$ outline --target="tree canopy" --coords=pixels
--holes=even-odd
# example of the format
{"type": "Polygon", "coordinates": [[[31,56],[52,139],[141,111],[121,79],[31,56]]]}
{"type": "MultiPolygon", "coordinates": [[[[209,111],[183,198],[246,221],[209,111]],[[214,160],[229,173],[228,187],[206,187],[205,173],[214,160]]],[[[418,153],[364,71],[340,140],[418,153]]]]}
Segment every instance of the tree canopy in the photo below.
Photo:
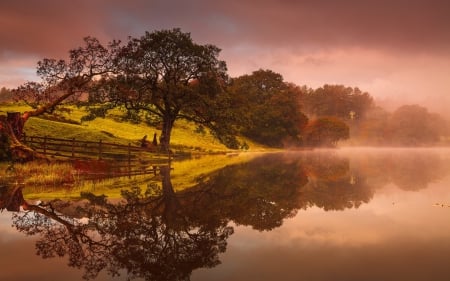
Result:
{"type": "Polygon", "coordinates": [[[130,38],[126,44],[114,40],[106,46],[102,45],[97,38],[89,37],[84,38],[84,46],[70,50],[68,60],[44,59],[38,62],[37,73],[41,82],[27,82],[14,90],[15,99],[25,102],[34,109],[7,120],[0,115],[0,124],[1,136],[9,140],[2,143],[10,143],[10,149],[15,151],[14,155],[25,155],[18,158],[31,159],[38,155],[20,142],[23,127],[28,118],[46,113],[52,113],[56,107],[69,100],[78,102],[88,96],[87,104],[91,113],[83,120],[88,120],[100,116],[104,117],[110,108],[124,109],[127,116],[138,119],[145,114],[161,124],[162,130],[160,139],[162,150],[169,150],[171,133],[175,120],[183,118],[209,128],[215,136],[229,147],[238,148],[238,143],[234,135],[230,101],[224,90],[228,79],[225,62],[218,59],[220,49],[213,45],[202,45],[194,43],[189,34],[177,29],[147,32],[141,38],[130,38]]]}
{"type": "MultiPolygon", "coordinates": [[[[225,84],[227,83],[226,63],[218,59],[220,49],[213,45],[201,45],[193,42],[189,33],[184,33],[178,29],[156,31],[152,33],[146,32],[141,38],[130,38],[127,44],[120,48],[113,60],[114,75],[103,78],[90,93],[90,101],[95,105],[102,103],[102,113],[113,107],[121,106],[131,113],[138,115],[143,112],[154,117],[162,123],[161,145],[167,150],[170,142],[171,133],[175,120],[182,118],[210,128],[219,138],[230,132],[221,128],[228,125],[220,113],[227,108],[226,100],[223,96],[225,84]]],[[[98,113],[98,108],[94,109],[93,113],[98,113]]]]}
{"type": "Polygon", "coordinates": [[[281,146],[286,142],[293,142],[298,141],[300,133],[307,121],[306,116],[302,113],[299,102],[301,92],[299,88],[294,85],[284,82],[281,75],[270,70],[258,70],[249,75],[244,75],[233,79],[229,88],[233,103],[234,108],[239,112],[240,120],[240,132],[245,136],[267,145],[276,146],[281,146]]]}
{"type": "Polygon", "coordinates": [[[347,87],[343,85],[332,85],[326,84],[323,86],[313,90],[304,91],[301,101],[305,112],[310,116],[322,117],[323,116],[333,116],[338,117],[344,120],[353,119],[361,119],[374,104],[373,99],[367,92],[363,92],[358,88],[347,87]]]}
{"type": "Polygon", "coordinates": [[[304,133],[305,143],[311,146],[335,146],[339,140],[344,140],[348,139],[350,135],[349,128],[343,121],[336,117],[320,117],[309,122],[305,129],[304,133]]]}
{"type": "Polygon", "coordinates": [[[392,114],[390,118],[386,133],[386,138],[394,144],[401,145],[417,145],[432,144],[439,140],[440,133],[445,130],[446,122],[438,115],[429,113],[426,108],[418,105],[404,105],[395,110],[392,114]]]}

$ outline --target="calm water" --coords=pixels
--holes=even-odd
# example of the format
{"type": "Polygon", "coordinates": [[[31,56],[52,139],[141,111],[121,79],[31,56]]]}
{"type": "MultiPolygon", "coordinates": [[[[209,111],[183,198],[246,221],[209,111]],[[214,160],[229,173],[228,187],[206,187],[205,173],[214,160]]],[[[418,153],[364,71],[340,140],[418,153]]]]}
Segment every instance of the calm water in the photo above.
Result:
{"type": "Polygon", "coordinates": [[[304,152],[262,155],[248,162],[227,167],[212,174],[199,178],[196,187],[176,193],[168,170],[158,185],[150,184],[146,193],[134,189],[124,194],[124,199],[120,204],[87,194],[84,201],[72,202],[59,201],[43,202],[28,201],[21,196],[20,190],[4,191],[1,198],[2,208],[17,209],[20,205],[28,211],[14,212],[4,210],[0,214],[0,280],[82,280],[82,276],[95,280],[123,280],[127,278],[139,280],[448,280],[450,273],[450,149],[417,149],[344,149],[337,151],[304,152]]]}

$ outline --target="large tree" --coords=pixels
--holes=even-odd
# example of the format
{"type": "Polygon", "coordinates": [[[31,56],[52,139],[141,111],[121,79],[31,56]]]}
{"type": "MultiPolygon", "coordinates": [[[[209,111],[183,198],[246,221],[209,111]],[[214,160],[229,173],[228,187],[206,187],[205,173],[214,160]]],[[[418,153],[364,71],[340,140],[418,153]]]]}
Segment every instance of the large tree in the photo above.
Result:
{"type": "MultiPolygon", "coordinates": [[[[116,76],[108,77],[99,82],[97,90],[92,92],[91,99],[95,104],[104,103],[101,113],[112,106],[123,106],[127,112],[138,116],[141,112],[158,119],[162,123],[161,144],[163,150],[169,150],[172,129],[176,120],[182,118],[210,128],[222,141],[226,139],[224,136],[228,135],[230,126],[225,113],[230,109],[227,98],[223,89],[227,80],[226,63],[218,59],[220,49],[213,45],[202,45],[194,43],[189,33],[185,33],[178,29],[156,31],[152,33],[146,32],[141,38],[130,38],[127,44],[123,46],[114,61],[116,76]]],[[[231,146],[236,146],[236,142],[227,142],[231,146]]]]}
{"type": "Polygon", "coordinates": [[[41,77],[41,82],[27,82],[14,91],[16,98],[29,104],[34,109],[27,112],[12,114],[8,117],[0,116],[0,141],[10,148],[6,151],[1,151],[0,154],[22,159],[30,159],[40,156],[20,142],[25,122],[31,117],[53,112],[57,106],[70,98],[76,100],[79,95],[89,92],[90,117],[104,116],[109,109],[120,107],[126,109],[128,116],[138,116],[143,112],[158,119],[162,124],[161,144],[163,150],[169,150],[171,133],[175,120],[184,118],[200,125],[209,127],[220,140],[231,147],[237,147],[237,142],[232,131],[232,118],[230,100],[223,90],[227,79],[225,62],[218,59],[220,49],[212,45],[200,45],[193,42],[189,33],[183,33],[179,29],[156,31],[152,33],[147,32],[141,38],[131,38],[124,46],[118,41],[112,41],[106,48],[96,38],[85,37],[85,45],[70,51],[68,60],[45,59],[38,62],[37,73],[41,77]]]}

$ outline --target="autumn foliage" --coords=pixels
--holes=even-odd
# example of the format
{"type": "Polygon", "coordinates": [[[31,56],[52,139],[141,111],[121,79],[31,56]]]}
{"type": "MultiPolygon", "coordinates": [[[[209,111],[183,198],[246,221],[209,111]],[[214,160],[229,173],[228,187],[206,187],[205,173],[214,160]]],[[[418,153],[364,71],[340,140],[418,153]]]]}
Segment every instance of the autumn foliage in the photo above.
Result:
{"type": "Polygon", "coordinates": [[[320,117],[316,119],[310,121],[305,128],[304,133],[304,137],[305,143],[309,146],[324,146],[331,147],[336,146],[338,141],[348,139],[350,134],[348,126],[342,121],[339,118],[331,116],[332,117],[320,117]]]}

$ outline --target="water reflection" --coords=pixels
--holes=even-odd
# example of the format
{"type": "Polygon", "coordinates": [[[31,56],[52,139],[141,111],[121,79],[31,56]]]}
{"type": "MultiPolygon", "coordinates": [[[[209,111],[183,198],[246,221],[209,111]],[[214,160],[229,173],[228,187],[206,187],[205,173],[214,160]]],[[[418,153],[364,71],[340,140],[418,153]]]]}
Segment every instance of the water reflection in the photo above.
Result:
{"type": "Polygon", "coordinates": [[[225,251],[226,240],[234,230],[224,222],[201,214],[201,209],[187,213],[182,212],[184,203],[174,192],[166,169],[162,192],[153,184],[143,193],[137,188],[122,192],[124,201],[116,203],[108,202],[104,196],[96,196],[92,194],[83,194],[84,202],[71,202],[55,200],[37,205],[27,203],[21,195],[21,191],[16,189],[13,195],[25,211],[13,214],[13,225],[20,231],[30,235],[39,235],[36,245],[37,254],[45,258],[69,256],[69,266],[84,269],[83,279],[94,279],[101,270],[105,270],[112,276],[120,275],[121,270],[125,270],[128,279],[143,278],[147,280],[187,280],[193,269],[201,267],[213,267],[219,263],[218,254],[225,251]]]}
{"type": "Polygon", "coordinates": [[[345,157],[349,157],[353,163],[351,170],[362,175],[376,185],[383,186],[389,183],[393,183],[397,187],[407,191],[415,191],[427,188],[429,184],[440,180],[447,174],[449,166],[446,150],[406,150],[384,149],[386,150],[366,150],[361,153],[356,152],[348,153],[344,153],[345,157]]]}
{"type": "Polygon", "coordinates": [[[294,153],[290,154],[267,154],[248,162],[230,166],[210,174],[199,177],[196,185],[181,192],[175,192],[171,179],[170,169],[162,169],[162,180],[160,184],[149,183],[146,190],[132,188],[122,192],[123,199],[119,202],[89,193],[82,194],[82,200],[74,201],[55,200],[34,204],[25,200],[20,187],[4,186],[0,188],[0,209],[13,210],[13,225],[18,231],[37,237],[36,246],[37,254],[44,258],[68,256],[69,266],[83,269],[85,279],[95,279],[102,270],[113,276],[124,274],[130,279],[141,278],[147,280],[188,280],[195,269],[216,267],[220,262],[219,255],[227,250],[227,241],[234,231],[230,224],[249,226],[259,231],[269,231],[280,227],[286,219],[295,216],[299,210],[305,210],[315,206],[326,211],[355,209],[371,201],[376,191],[388,183],[395,183],[402,189],[414,191],[426,188],[428,184],[443,177],[447,171],[445,163],[437,154],[412,153],[403,158],[387,153],[372,155],[344,155],[337,153],[294,153]]]}

